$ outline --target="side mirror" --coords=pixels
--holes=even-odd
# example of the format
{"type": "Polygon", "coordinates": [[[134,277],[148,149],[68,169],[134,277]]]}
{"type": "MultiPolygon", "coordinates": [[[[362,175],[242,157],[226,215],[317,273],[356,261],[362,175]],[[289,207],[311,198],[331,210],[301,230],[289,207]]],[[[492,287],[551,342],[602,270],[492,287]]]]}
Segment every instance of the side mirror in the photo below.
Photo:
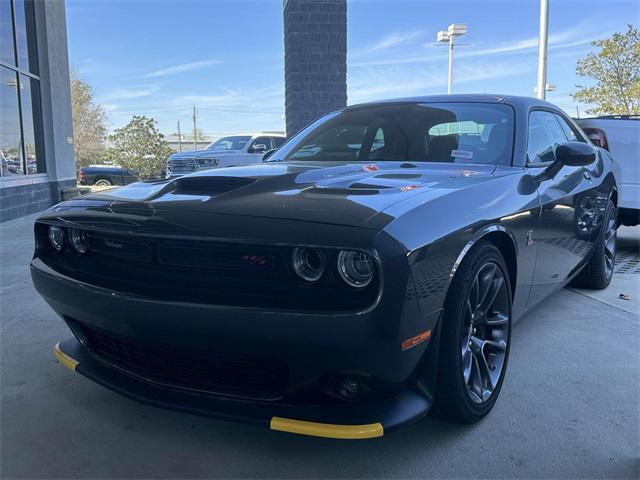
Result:
{"type": "Polygon", "coordinates": [[[251,148],[251,152],[254,153],[263,153],[267,151],[267,147],[266,144],[254,144],[251,148]]]}
{"type": "Polygon", "coordinates": [[[562,165],[579,167],[582,166],[587,166],[595,162],[596,158],[596,151],[591,145],[581,142],[567,142],[557,146],[555,153],[557,162],[561,163],[562,165]]]}
{"type": "Polygon", "coordinates": [[[273,149],[266,151],[261,158],[261,159],[263,162],[265,161],[275,153],[277,149],[273,149]]]}

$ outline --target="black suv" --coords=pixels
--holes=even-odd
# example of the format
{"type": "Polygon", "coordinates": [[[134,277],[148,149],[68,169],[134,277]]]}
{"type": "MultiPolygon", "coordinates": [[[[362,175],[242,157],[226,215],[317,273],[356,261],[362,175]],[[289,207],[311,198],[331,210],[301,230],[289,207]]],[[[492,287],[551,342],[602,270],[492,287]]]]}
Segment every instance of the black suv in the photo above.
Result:
{"type": "Polygon", "coordinates": [[[93,165],[95,166],[81,167],[79,175],[80,184],[85,185],[107,186],[116,185],[125,185],[139,181],[141,180],[136,173],[128,169],[119,166],[103,165],[93,165]]]}

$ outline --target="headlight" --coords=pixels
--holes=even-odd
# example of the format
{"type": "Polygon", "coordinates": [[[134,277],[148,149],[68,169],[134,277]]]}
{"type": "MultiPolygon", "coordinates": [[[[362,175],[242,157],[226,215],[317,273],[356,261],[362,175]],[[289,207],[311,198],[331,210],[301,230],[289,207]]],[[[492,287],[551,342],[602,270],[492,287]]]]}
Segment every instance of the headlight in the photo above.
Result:
{"type": "Polygon", "coordinates": [[[310,248],[294,248],[292,256],[292,265],[295,272],[302,280],[309,282],[314,282],[319,280],[322,276],[326,267],[326,256],[322,250],[310,248]]]}
{"type": "Polygon", "coordinates": [[[357,288],[361,288],[365,287],[371,283],[375,270],[374,261],[372,257],[366,253],[354,251],[341,251],[338,256],[337,265],[340,276],[344,282],[353,287],[357,288]]]}
{"type": "Polygon", "coordinates": [[[89,246],[88,237],[86,231],[77,229],[71,229],[69,235],[70,242],[74,249],[79,253],[83,254],[87,252],[89,246]]]}
{"type": "Polygon", "coordinates": [[[48,237],[51,245],[55,250],[59,252],[63,250],[64,246],[64,237],[65,237],[63,228],[56,226],[50,226],[48,232],[48,237]]]}

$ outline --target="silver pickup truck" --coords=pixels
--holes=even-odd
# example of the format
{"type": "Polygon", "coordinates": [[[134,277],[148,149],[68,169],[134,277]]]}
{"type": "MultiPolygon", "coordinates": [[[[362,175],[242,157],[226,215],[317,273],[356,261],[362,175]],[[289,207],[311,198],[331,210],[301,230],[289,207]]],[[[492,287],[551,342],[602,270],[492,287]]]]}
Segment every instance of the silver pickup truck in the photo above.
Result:
{"type": "Polygon", "coordinates": [[[640,115],[616,115],[614,116],[603,116],[591,118],[575,119],[593,143],[610,151],[614,159],[620,164],[622,176],[619,186],[620,191],[618,224],[632,226],[640,224],[640,115]]]}

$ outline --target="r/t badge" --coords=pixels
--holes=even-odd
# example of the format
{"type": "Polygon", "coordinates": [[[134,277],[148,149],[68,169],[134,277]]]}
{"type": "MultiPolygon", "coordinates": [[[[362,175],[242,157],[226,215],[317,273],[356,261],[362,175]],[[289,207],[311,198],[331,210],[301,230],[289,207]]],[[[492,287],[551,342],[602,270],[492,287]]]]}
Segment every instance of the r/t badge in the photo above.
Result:
{"type": "Polygon", "coordinates": [[[529,230],[527,233],[526,238],[526,244],[529,248],[529,246],[533,246],[534,242],[534,232],[533,230],[529,230]]]}

